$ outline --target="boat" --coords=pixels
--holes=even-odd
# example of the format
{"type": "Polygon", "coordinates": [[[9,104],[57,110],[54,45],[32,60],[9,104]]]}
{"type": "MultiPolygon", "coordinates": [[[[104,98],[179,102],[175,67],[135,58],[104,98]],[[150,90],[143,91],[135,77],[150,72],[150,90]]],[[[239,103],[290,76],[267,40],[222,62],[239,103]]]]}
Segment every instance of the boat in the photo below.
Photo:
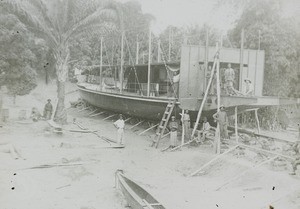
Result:
{"type": "MultiPolygon", "coordinates": [[[[174,115],[179,119],[182,110],[188,110],[192,121],[195,121],[198,112],[202,104],[209,81],[210,74],[215,62],[216,55],[218,54],[220,79],[222,84],[222,79],[224,76],[224,71],[230,63],[235,72],[235,77],[234,88],[239,92],[245,92],[246,84],[245,79],[250,79],[254,87],[253,95],[249,96],[239,95],[226,95],[223,90],[225,85],[221,86],[221,93],[220,100],[225,107],[229,115],[234,114],[236,106],[239,112],[267,106],[300,103],[294,99],[263,96],[263,85],[265,52],[261,50],[230,48],[215,49],[217,47],[208,47],[197,45],[193,45],[183,44],[181,48],[181,56],[180,61],[175,62],[171,62],[156,60],[157,61],[150,60],[144,64],[136,64],[104,65],[88,66],[89,70],[89,75],[81,75],[80,81],[77,85],[79,90],[80,97],[90,105],[106,110],[127,115],[131,117],[143,118],[149,120],[157,121],[161,120],[169,101],[175,101],[174,115]],[[175,76],[175,72],[179,72],[179,80],[178,85],[175,89],[173,82],[175,76]]],[[[205,100],[201,117],[206,116],[211,119],[212,114],[215,113],[218,107],[215,77],[213,83],[205,100]]]]}
{"type": "Polygon", "coordinates": [[[116,173],[116,177],[118,181],[118,185],[127,201],[128,205],[133,209],[165,209],[165,207],[150,194],[143,188],[140,186],[135,182],[124,175],[122,170],[118,170],[116,173]]]}

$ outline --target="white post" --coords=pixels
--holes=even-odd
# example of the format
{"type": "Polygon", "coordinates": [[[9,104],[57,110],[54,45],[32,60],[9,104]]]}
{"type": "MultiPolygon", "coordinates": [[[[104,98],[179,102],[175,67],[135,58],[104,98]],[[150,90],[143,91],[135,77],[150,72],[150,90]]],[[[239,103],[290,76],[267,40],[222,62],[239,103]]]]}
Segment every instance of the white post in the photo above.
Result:
{"type": "Polygon", "coordinates": [[[148,75],[147,79],[148,77],[147,88],[147,95],[149,98],[150,94],[150,90],[151,76],[151,50],[152,52],[151,47],[151,38],[152,40],[151,34],[151,30],[149,27],[149,41],[148,45],[149,43],[148,50],[149,48],[148,57],[148,75]]]}
{"type": "Polygon", "coordinates": [[[102,70],[103,64],[103,37],[101,37],[100,46],[100,70],[99,75],[100,85],[100,89],[102,89],[102,75],[103,77],[102,72],[103,68],[102,70]]]}
{"type": "MultiPolygon", "coordinates": [[[[220,63],[219,56],[217,60],[216,76],[217,80],[216,78],[217,86],[217,111],[221,110],[220,109],[220,92],[221,94],[220,89],[220,72],[219,74],[220,63]]],[[[217,127],[215,139],[216,141],[216,153],[219,154],[220,154],[220,125],[218,121],[217,127]]],[[[218,41],[216,45],[217,51],[219,50],[219,45],[218,41]]]]}
{"type": "Polygon", "coordinates": [[[121,41],[121,63],[120,78],[119,76],[120,82],[120,93],[124,92],[123,91],[123,72],[124,56],[124,32],[122,32],[121,41]]]}
{"type": "Polygon", "coordinates": [[[158,49],[157,54],[158,52],[157,58],[157,62],[161,62],[161,57],[160,44],[161,42],[159,38],[158,41],[158,49]]]}
{"type": "Polygon", "coordinates": [[[137,39],[136,52],[136,64],[138,64],[139,60],[139,43],[138,36],[137,34],[137,39]]]}
{"type": "Polygon", "coordinates": [[[237,119],[238,121],[237,112],[237,105],[235,108],[235,129],[236,143],[238,143],[238,137],[239,139],[238,134],[238,126],[237,119]]]}
{"type": "Polygon", "coordinates": [[[184,123],[183,118],[184,114],[184,110],[182,108],[182,114],[181,112],[182,116],[181,114],[182,126],[182,136],[181,141],[182,141],[181,145],[183,146],[184,143],[185,131],[184,123]]]}

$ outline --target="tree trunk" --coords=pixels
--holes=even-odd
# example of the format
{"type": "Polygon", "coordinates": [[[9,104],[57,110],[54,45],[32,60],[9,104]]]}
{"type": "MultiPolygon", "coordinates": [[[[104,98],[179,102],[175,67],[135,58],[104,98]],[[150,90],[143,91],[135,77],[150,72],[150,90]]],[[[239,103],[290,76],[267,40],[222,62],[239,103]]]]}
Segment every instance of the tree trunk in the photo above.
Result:
{"type": "Polygon", "coordinates": [[[68,71],[69,51],[67,46],[65,45],[61,45],[60,49],[56,55],[56,64],[57,84],[57,103],[54,118],[55,121],[61,124],[66,124],[67,120],[67,115],[64,102],[65,102],[65,83],[67,80],[68,71]]]}

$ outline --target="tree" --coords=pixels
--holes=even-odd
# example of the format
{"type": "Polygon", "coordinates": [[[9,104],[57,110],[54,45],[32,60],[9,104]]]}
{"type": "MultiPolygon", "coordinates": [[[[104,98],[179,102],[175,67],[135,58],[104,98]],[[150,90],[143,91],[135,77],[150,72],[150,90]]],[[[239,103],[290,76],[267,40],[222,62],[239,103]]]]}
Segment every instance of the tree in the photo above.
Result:
{"type": "Polygon", "coordinates": [[[63,123],[66,122],[66,117],[64,101],[65,99],[65,85],[68,75],[68,65],[70,61],[70,42],[72,38],[74,39],[77,37],[90,36],[94,34],[104,35],[112,31],[116,28],[116,22],[121,20],[118,15],[118,7],[114,6],[114,3],[104,4],[108,2],[75,0],[54,0],[50,1],[42,0],[9,0],[5,1],[1,1],[1,6],[5,5],[13,14],[17,15],[20,21],[32,32],[38,37],[45,40],[55,59],[55,65],[57,78],[58,100],[55,116],[56,120],[63,123]]]}
{"type": "Polygon", "coordinates": [[[17,95],[23,95],[27,94],[36,87],[36,72],[34,68],[37,63],[36,55],[30,47],[37,46],[31,42],[33,42],[33,36],[27,31],[25,26],[21,23],[15,15],[7,13],[5,8],[0,7],[0,23],[1,27],[0,34],[0,47],[1,51],[0,72],[0,81],[1,85],[5,85],[8,89],[8,93],[14,96],[14,102],[17,95]]]}
{"type": "Polygon", "coordinates": [[[299,83],[298,74],[299,74],[300,46],[298,41],[300,36],[299,29],[299,23],[296,19],[288,18],[284,18],[281,13],[282,3],[284,2],[277,0],[267,0],[263,1],[255,0],[250,1],[245,1],[237,2],[236,6],[240,6],[242,9],[241,17],[237,20],[236,25],[230,33],[230,36],[236,46],[240,46],[240,33],[243,28],[245,31],[245,48],[256,49],[260,48],[265,50],[265,66],[264,87],[263,91],[265,95],[288,96],[295,96],[296,88],[300,88],[295,83],[299,83]],[[260,47],[259,44],[259,33],[260,35],[260,47]]]}

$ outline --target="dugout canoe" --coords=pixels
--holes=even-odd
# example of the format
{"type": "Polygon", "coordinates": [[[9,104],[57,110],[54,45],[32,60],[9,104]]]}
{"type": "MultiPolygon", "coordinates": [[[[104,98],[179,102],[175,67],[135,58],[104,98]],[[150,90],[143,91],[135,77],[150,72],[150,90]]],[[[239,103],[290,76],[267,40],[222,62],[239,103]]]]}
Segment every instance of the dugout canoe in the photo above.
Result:
{"type": "Polygon", "coordinates": [[[116,171],[116,177],[118,181],[119,188],[120,188],[127,201],[128,205],[133,209],[165,209],[165,207],[142,187],[132,180],[125,176],[121,170],[116,171]]]}

